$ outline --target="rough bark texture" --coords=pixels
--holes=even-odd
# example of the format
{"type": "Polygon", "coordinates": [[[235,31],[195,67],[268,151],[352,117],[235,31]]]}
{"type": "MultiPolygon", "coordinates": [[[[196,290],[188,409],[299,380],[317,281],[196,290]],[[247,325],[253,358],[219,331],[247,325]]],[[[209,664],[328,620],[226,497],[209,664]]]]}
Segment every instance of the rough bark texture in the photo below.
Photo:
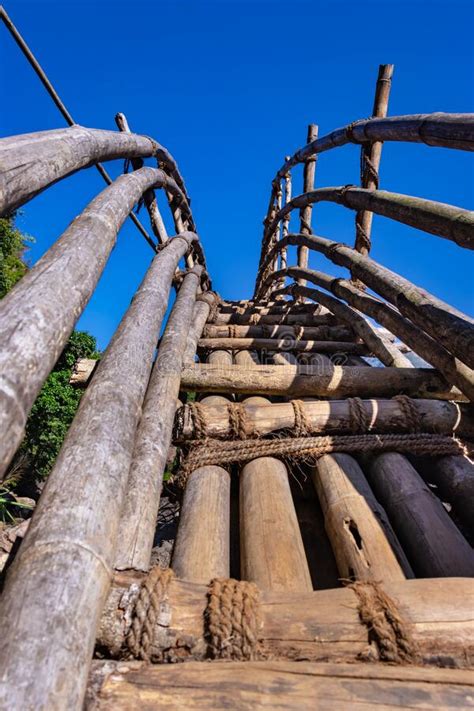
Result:
{"type": "Polygon", "coordinates": [[[329,341],[313,341],[295,340],[290,337],[273,339],[267,338],[202,338],[198,343],[198,348],[205,350],[217,350],[221,349],[240,350],[244,349],[263,350],[284,350],[303,351],[314,351],[334,353],[352,353],[366,355],[370,352],[364,344],[351,342],[329,341]]]}
{"type": "Polygon", "coordinates": [[[153,543],[162,485],[162,480],[170,444],[175,410],[180,387],[182,357],[192,317],[202,267],[196,267],[184,277],[158,350],[158,354],[148,386],[136,435],[132,460],[117,541],[116,569],[135,568],[141,570],[148,570],[153,543]]]}
{"type": "Polygon", "coordinates": [[[152,358],[177,262],[190,247],[191,240],[190,236],[176,238],[155,258],[103,358],[91,385],[86,392],[36,509],[27,535],[8,575],[0,605],[0,613],[3,625],[0,659],[3,675],[2,705],[7,708],[63,709],[80,707],[85,690],[98,619],[110,585],[118,525],[131,459],[136,427],[152,364],[152,358]],[[119,389],[115,382],[119,375],[125,380],[119,389]]]}

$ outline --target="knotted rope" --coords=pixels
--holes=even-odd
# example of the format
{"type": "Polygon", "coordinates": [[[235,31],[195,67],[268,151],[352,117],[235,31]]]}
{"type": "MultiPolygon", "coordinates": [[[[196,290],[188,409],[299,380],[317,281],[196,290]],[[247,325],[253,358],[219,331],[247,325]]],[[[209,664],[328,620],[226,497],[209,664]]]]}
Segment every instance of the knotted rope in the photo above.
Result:
{"type": "Polygon", "coordinates": [[[406,395],[400,394],[392,398],[398,403],[409,428],[415,433],[419,433],[422,430],[420,414],[414,400],[406,395]]]}
{"type": "Polygon", "coordinates": [[[306,416],[304,408],[304,402],[301,400],[292,400],[291,402],[294,412],[294,437],[302,437],[309,434],[311,431],[311,426],[306,416]]]}
{"type": "Polygon", "coordinates": [[[244,440],[248,437],[254,434],[252,425],[249,419],[246,409],[242,403],[229,403],[227,407],[229,420],[230,432],[230,437],[244,440]]]}
{"type": "Polygon", "coordinates": [[[163,569],[156,565],[149,573],[142,583],[134,609],[132,621],[126,640],[128,648],[134,657],[147,661],[151,660],[151,648],[153,643],[155,626],[161,605],[167,600],[168,587],[174,576],[172,569],[163,569]]]}
{"type": "Polygon", "coordinates": [[[259,631],[261,627],[261,621],[259,611],[259,591],[256,585],[250,582],[231,579],[214,579],[210,584],[208,592],[208,600],[205,616],[210,655],[216,659],[242,660],[251,661],[262,657],[259,641],[259,631]]]}
{"type": "Polygon", "coordinates": [[[386,593],[378,582],[370,581],[357,581],[348,586],[356,595],[358,599],[358,610],[361,621],[369,629],[369,641],[376,643],[380,660],[397,664],[416,663],[418,656],[418,651],[410,627],[402,617],[394,600],[386,593]]]}
{"type": "Polygon", "coordinates": [[[350,428],[353,433],[366,433],[370,432],[371,426],[371,419],[367,414],[362,399],[357,397],[347,398],[349,410],[349,416],[350,428]]]}

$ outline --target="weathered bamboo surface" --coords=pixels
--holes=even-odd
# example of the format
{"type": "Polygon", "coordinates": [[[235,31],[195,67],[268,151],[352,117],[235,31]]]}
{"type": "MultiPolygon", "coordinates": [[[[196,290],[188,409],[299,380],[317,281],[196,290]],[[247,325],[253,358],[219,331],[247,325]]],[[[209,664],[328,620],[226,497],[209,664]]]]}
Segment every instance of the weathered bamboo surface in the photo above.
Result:
{"type": "MultiPolygon", "coordinates": [[[[440,493],[453,507],[456,514],[468,528],[474,529],[474,463],[466,457],[438,457],[429,466],[425,466],[427,480],[437,486],[440,493]]],[[[474,440],[474,436],[470,433],[465,435],[467,439],[474,440]]]]}
{"type": "MultiPolygon", "coordinates": [[[[402,392],[408,395],[432,399],[453,399],[453,394],[441,376],[434,369],[424,368],[375,368],[369,369],[347,366],[316,367],[310,366],[291,366],[285,367],[266,365],[257,366],[250,368],[235,365],[231,368],[209,364],[199,364],[182,368],[181,389],[193,391],[231,392],[267,395],[284,395],[288,397],[387,397],[395,396],[402,392]]],[[[462,399],[460,394],[454,399],[462,399]]]]}
{"type": "Polygon", "coordinates": [[[360,343],[335,341],[293,340],[289,338],[215,338],[201,338],[198,343],[198,349],[207,350],[219,350],[223,349],[238,350],[248,349],[259,350],[273,350],[271,351],[283,350],[336,353],[350,353],[362,355],[371,354],[365,345],[360,343]]]}
{"type": "Polygon", "coordinates": [[[351,708],[361,711],[398,711],[402,708],[428,708],[440,711],[458,711],[472,708],[473,681],[469,671],[451,669],[434,670],[417,667],[388,667],[384,665],[312,663],[306,661],[294,662],[237,662],[210,665],[197,662],[181,666],[150,666],[137,662],[107,665],[103,662],[95,662],[91,683],[97,688],[97,679],[103,679],[99,692],[94,692],[95,703],[87,711],[107,711],[138,708],[148,711],[164,708],[179,711],[183,708],[250,711],[267,707],[270,703],[272,708],[302,711],[312,708],[322,711],[351,708]]]}
{"type": "Polygon", "coordinates": [[[236,313],[218,314],[213,322],[216,325],[231,325],[235,324],[246,325],[252,323],[266,325],[284,325],[307,326],[329,325],[336,324],[336,317],[326,311],[322,314],[322,307],[319,307],[315,313],[307,314],[290,313],[274,314],[246,313],[242,314],[236,313]]]}
{"type": "Polygon", "coordinates": [[[354,337],[353,331],[346,326],[318,326],[266,325],[236,325],[232,326],[226,325],[209,324],[204,327],[202,337],[206,339],[217,338],[289,338],[304,340],[317,340],[348,341],[354,337]]]}
{"type": "Polygon", "coordinates": [[[4,685],[0,704],[7,708],[39,708],[49,709],[80,708],[86,685],[88,669],[92,656],[96,626],[110,584],[118,526],[131,460],[136,428],[152,365],[152,360],[176,265],[189,248],[194,236],[184,236],[172,240],[154,260],[100,363],[98,370],[84,396],[36,509],[26,537],[8,575],[0,602],[3,636],[0,653],[4,685]],[[115,385],[119,377],[124,378],[120,388],[115,385]]]}
{"type": "MultiPolygon", "coordinates": [[[[259,613],[262,621],[260,635],[264,651],[271,656],[278,658],[339,662],[356,662],[360,657],[367,658],[370,632],[359,616],[359,599],[351,587],[309,592],[279,592],[262,589],[259,596],[259,613]]],[[[474,615],[474,587],[470,578],[453,578],[449,579],[418,579],[394,581],[382,585],[384,590],[396,603],[400,614],[410,627],[420,660],[428,664],[447,664],[464,667],[473,663],[474,615]]],[[[208,656],[208,646],[205,640],[205,610],[208,597],[208,585],[199,585],[174,578],[170,583],[167,594],[168,604],[156,621],[151,657],[162,658],[162,650],[168,650],[170,660],[201,660],[208,656]]],[[[130,621],[130,612],[140,577],[121,574],[116,577],[102,615],[97,642],[113,655],[118,653],[128,632],[130,621]]]]}
{"type": "MultiPolygon", "coordinates": [[[[420,431],[447,434],[453,432],[468,439],[474,439],[474,420],[465,409],[460,411],[459,405],[453,402],[422,399],[413,400],[419,420],[418,424],[420,431]]],[[[318,400],[314,401],[303,401],[301,405],[308,425],[314,433],[349,433],[354,430],[353,414],[350,401],[345,400],[318,400]]],[[[259,437],[279,430],[292,429],[295,424],[295,413],[291,403],[271,403],[255,405],[247,402],[243,404],[249,429],[259,437]]],[[[402,404],[395,399],[367,399],[360,402],[367,420],[368,428],[371,432],[404,432],[411,431],[413,424],[406,416],[402,404]]],[[[209,405],[201,404],[201,410],[206,422],[208,436],[222,438],[230,436],[232,429],[227,405],[209,405]]],[[[193,414],[186,405],[177,410],[174,436],[178,441],[196,438],[196,432],[193,414]]]]}

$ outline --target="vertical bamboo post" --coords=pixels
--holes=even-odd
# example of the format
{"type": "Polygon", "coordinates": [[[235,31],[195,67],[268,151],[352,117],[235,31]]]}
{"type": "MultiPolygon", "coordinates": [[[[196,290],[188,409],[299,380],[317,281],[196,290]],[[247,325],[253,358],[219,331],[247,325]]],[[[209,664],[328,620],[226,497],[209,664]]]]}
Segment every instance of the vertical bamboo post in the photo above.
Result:
{"type": "MultiPolygon", "coordinates": [[[[379,169],[383,143],[379,141],[361,146],[361,187],[372,190],[379,188],[379,169]]],[[[384,118],[387,114],[394,65],[387,64],[379,66],[372,116],[384,118]]],[[[355,218],[356,230],[355,249],[364,255],[369,253],[371,245],[371,233],[373,213],[367,210],[358,211],[355,218]]]]}
{"type": "MultiPolygon", "coordinates": [[[[304,166],[303,185],[303,193],[311,192],[314,188],[316,164],[316,154],[306,159],[304,166]]],[[[311,229],[312,205],[308,205],[300,210],[300,232],[307,235],[311,234],[311,229]]],[[[299,268],[307,268],[309,251],[307,247],[303,245],[298,247],[298,257],[297,262],[299,268]]],[[[314,124],[309,124],[307,134],[307,143],[309,143],[317,138],[318,134],[318,126],[314,124]]],[[[307,280],[301,279],[297,279],[298,283],[304,286],[307,280]]]]}
{"type": "Polygon", "coordinates": [[[174,417],[180,384],[183,352],[192,317],[196,293],[203,267],[197,266],[185,276],[168,320],[148,386],[136,435],[132,460],[118,534],[115,568],[120,570],[125,569],[148,570],[153,543],[162,485],[162,479],[171,440],[174,417]]]}
{"type": "MultiPolygon", "coordinates": [[[[284,177],[284,182],[285,186],[284,193],[284,205],[288,204],[291,200],[292,194],[292,186],[291,173],[289,170],[284,177]]],[[[284,217],[282,221],[281,235],[283,240],[289,233],[289,225],[291,213],[287,213],[284,217]]],[[[280,263],[279,268],[283,270],[287,268],[287,248],[283,247],[280,251],[280,263]]],[[[282,278],[279,284],[279,288],[283,288],[285,284],[285,278],[282,278]]],[[[285,156],[285,162],[289,160],[290,156],[285,156]]]]}

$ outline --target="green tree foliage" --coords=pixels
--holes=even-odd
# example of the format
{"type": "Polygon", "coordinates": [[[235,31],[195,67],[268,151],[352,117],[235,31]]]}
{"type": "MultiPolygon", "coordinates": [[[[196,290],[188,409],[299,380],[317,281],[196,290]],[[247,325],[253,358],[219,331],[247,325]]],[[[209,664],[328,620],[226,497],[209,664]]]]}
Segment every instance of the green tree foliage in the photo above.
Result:
{"type": "Polygon", "coordinates": [[[70,385],[69,381],[74,364],[78,358],[99,358],[95,338],[86,332],[74,331],[71,336],[55,367],[46,381],[34,404],[27,421],[25,438],[22,445],[22,453],[27,455],[36,476],[43,479],[47,476],[52,467],[61,447],[69,427],[77,410],[82,394],[81,390],[70,385]]]}
{"type": "Polygon", "coordinates": [[[24,234],[14,226],[14,215],[0,218],[0,298],[3,298],[25,273],[28,267],[24,260],[24,254],[28,248],[28,244],[34,241],[32,238],[24,234]]]}

